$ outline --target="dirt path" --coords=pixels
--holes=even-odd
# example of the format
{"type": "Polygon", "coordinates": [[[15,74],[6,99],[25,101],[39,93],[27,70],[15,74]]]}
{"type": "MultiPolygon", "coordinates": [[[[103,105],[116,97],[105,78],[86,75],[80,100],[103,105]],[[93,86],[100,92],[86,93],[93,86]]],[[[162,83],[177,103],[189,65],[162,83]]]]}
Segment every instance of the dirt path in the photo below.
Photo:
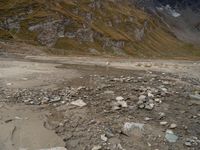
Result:
{"type": "Polygon", "coordinates": [[[0,149],[7,150],[35,150],[52,148],[65,147],[69,150],[93,150],[104,149],[119,150],[146,149],[152,150],[185,149],[198,150],[200,147],[200,104],[198,100],[189,98],[189,95],[200,91],[200,61],[177,61],[155,60],[133,60],[127,59],[75,57],[38,57],[28,56],[24,58],[0,58],[0,129],[0,149]]]}

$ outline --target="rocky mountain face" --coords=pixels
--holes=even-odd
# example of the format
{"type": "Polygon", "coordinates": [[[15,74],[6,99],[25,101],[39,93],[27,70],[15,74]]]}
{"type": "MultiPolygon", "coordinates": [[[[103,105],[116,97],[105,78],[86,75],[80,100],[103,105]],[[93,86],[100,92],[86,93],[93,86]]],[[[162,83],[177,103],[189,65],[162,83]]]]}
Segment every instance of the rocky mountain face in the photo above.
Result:
{"type": "MultiPolygon", "coordinates": [[[[46,0],[6,0],[0,0],[0,39],[5,41],[6,40],[22,41],[30,44],[47,46],[50,51],[55,54],[68,54],[69,51],[74,51],[82,53],[100,54],[129,55],[143,57],[158,57],[163,56],[167,57],[176,56],[186,56],[191,54],[199,55],[199,49],[190,44],[187,44],[179,40],[192,41],[193,44],[194,41],[186,39],[184,32],[189,32],[187,23],[181,29],[177,27],[191,17],[181,17],[187,15],[186,11],[191,11],[191,9],[176,9],[177,5],[170,6],[172,5],[166,1],[140,0],[142,1],[130,0],[46,0]]],[[[199,31],[198,19],[194,19],[192,23],[196,27],[191,30],[193,31],[199,31]]]]}
{"type": "Polygon", "coordinates": [[[178,38],[183,41],[184,41],[195,44],[199,44],[200,42],[200,1],[198,0],[143,0],[139,1],[136,1],[137,5],[142,6],[149,10],[161,18],[163,21],[176,36],[178,38]]]}

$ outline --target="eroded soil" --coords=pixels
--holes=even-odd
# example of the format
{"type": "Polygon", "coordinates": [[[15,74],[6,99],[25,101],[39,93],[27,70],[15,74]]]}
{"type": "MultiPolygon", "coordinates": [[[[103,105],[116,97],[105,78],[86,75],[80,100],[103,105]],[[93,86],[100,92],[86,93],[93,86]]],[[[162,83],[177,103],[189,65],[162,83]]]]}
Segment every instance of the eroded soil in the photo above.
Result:
{"type": "Polygon", "coordinates": [[[200,100],[189,97],[200,92],[200,62],[196,61],[177,61],[147,60],[114,59],[73,57],[64,58],[52,57],[42,57],[8,58],[2,57],[0,60],[0,108],[1,114],[0,120],[1,124],[0,139],[0,149],[8,150],[23,149],[31,150],[52,148],[59,147],[64,147],[69,150],[94,150],[98,149],[125,150],[149,150],[190,149],[196,150],[200,149],[200,100]],[[168,140],[167,129],[174,133],[169,135],[172,141],[168,140]]]}

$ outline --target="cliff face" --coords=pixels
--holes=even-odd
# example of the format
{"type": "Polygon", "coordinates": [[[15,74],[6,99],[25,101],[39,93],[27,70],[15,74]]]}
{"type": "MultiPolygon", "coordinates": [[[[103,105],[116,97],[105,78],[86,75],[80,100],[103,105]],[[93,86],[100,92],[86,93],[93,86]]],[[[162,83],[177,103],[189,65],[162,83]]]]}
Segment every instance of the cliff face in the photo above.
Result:
{"type": "MultiPolygon", "coordinates": [[[[77,51],[83,53],[100,54],[129,55],[143,57],[158,57],[163,56],[167,57],[176,56],[185,56],[193,54],[194,55],[199,55],[199,50],[190,44],[186,44],[175,37],[163,21],[152,14],[147,12],[136,4],[134,0],[55,0],[6,0],[0,0],[0,40],[11,40],[22,41],[31,44],[48,46],[50,48],[48,49],[55,48],[50,52],[66,54],[70,51],[77,51]]],[[[148,4],[144,0],[143,2],[146,6],[150,6],[160,15],[165,16],[162,12],[164,5],[157,7],[154,3],[150,2],[148,4]]]]}

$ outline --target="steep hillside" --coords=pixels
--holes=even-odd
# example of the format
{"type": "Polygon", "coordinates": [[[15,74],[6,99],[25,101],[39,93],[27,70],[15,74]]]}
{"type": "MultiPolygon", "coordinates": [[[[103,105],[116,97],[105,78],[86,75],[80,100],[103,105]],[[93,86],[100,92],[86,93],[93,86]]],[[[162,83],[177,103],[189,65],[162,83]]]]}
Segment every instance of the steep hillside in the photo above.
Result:
{"type": "Polygon", "coordinates": [[[49,51],[54,54],[67,54],[70,52],[76,52],[96,54],[129,55],[137,57],[175,57],[196,56],[200,56],[200,50],[191,44],[186,44],[180,41],[173,35],[162,21],[141,9],[135,6],[132,0],[19,0],[17,1],[13,0],[0,0],[0,40],[11,40],[23,42],[35,45],[43,45],[48,47],[49,51]]]}
{"type": "Polygon", "coordinates": [[[198,0],[137,0],[136,2],[137,6],[146,8],[146,9],[160,17],[165,24],[169,27],[169,30],[173,32],[176,36],[178,38],[183,41],[194,44],[200,45],[200,1],[198,0]]]}

